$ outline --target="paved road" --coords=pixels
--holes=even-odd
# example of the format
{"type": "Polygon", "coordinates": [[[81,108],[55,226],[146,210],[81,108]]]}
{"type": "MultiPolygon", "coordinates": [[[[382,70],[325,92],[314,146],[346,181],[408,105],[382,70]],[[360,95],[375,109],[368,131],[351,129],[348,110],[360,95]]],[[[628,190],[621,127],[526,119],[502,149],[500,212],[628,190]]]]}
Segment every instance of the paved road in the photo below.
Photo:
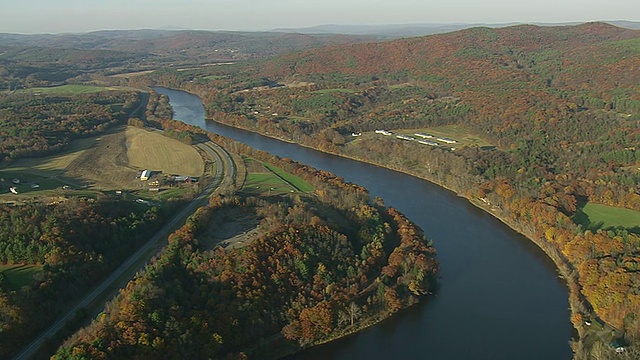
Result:
{"type": "Polygon", "coordinates": [[[228,153],[212,141],[195,145],[216,161],[216,172],[210,185],[197,197],[193,200],[181,211],[172,218],[168,223],[116,269],[97,287],[80,301],[71,309],[21,351],[13,360],[24,360],[32,358],[47,340],[53,338],[69,321],[75,317],[77,312],[98,301],[104,305],[110,298],[112,293],[108,290],[115,285],[122,288],[131,278],[122,279],[123,275],[135,266],[139,269],[144,267],[166,244],[165,240],[168,236],[178,225],[183,223],[197,208],[205,204],[210,196],[219,188],[224,188],[228,185],[232,187],[235,170],[234,164],[228,153]]]}

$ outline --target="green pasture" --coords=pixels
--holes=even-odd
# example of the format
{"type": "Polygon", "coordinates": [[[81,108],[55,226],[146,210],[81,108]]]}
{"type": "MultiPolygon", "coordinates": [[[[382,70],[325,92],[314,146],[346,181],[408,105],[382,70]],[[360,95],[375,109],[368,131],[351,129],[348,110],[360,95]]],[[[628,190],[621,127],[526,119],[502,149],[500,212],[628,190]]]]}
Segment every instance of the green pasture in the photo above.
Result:
{"type": "Polygon", "coordinates": [[[247,176],[242,192],[246,194],[255,195],[266,195],[264,194],[272,195],[288,193],[294,191],[291,186],[272,173],[249,173],[247,176]]]}
{"type": "Polygon", "coordinates": [[[270,171],[281,178],[296,189],[297,191],[306,192],[310,192],[315,190],[315,188],[304,180],[285,171],[273,165],[266,163],[262,164],[270,171]]]}
{"type": "Polygon", "coordinates": [[[0,170],[0,189],[3,189],[1,193],[9,193],[9,187],[15,187],[19,194],[31,194],[48,190],[58,189],[67,184],[59,180],[37,175],[25,170],[26,171],[22,171],[15,169],[9,170],[0,170]],[[19,179],[21,183],[17,184],[13,183],[13,179],[19,179]]]}
{"type": "Polygon", "coordinates": [[[62,86],[49,87],[33,88],[22,90],[23,92],[27,92],[37,94],[81,94],[93,93],[113,90],[112,88],[96,86],[86,85],[60,85],[62,86]]]}
{"type": "Polygon", "coordinates": [[[313,93],[320,94],[342,93],[351,94],[355,93],[357,91],[354,89],[335,88],[333,89],[323,89],[314,91],[313,93]]]}
{"type": "Polygon", "coordinates": [[[296,192],[309,192],[315,189],[305,181],[273,165],[261,162],[251,158],[246,158],[245,162],[247,165],[247,177],[242,190],[243,193],[251,195],[272,195],[296,192]]]}
{"type": "Polygon", "coordinates": [[[209,75],[204,77],[203,78],[203,79],[208,80],[219,80],[223,79],[228,78],[228,76],[214,75],[209,75]]]}
{"type": "Polygon", "coordinates": [[[38,265],[0,265],[0,272],[4,275],[6,284],[7,283],[10,290],[17,290],[24,286],[32,284],[34,280],[34,275],[42,271],[43,267],[38,265]]]}
{"type": "Polygon", "coordinates": [[[591,230],[604,229],[623,228],[637,233],[640,232],[640,211],[636,211],[628,209],[615,207],[592,203],[587,203],[574,218],[575,222],[582,225],[586,228],[591,230]]]}

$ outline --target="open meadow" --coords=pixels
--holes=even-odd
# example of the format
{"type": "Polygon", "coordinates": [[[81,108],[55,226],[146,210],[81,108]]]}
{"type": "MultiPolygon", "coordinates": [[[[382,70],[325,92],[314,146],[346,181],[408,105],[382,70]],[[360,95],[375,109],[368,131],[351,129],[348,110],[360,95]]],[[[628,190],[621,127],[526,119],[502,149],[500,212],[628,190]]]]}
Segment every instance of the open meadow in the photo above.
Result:
{"type": "Polygon", "coordinates": [[[593,230],[602,229],[623,228],[636,233],[640,233],[640,211],[636,211],[628,209],[592,203],[587,203],[581,210],[574,220],[588,229],[593,230]]]}
{"type": "Polygon", "coordinates": [[[116,90],[116,88],[87,85],[69,85],[65,85],[50,87],[31,88],[20,91],[36,94],[81,94],[94,93],[98,92],[116,90]]]}
{"type": "Polygon", "coordinates": [[[34,276],[42,270],[42,266],[36,265],[0,265],[0,272],[4,277],[5,285],[7,285],[9,289],[13,290],[17,290],[24,286],[32,284],[34,280],[34,276]]]}
{"type": "Polygon", "coordinates": [[[312,186],[302,179],[284,171],[281,169],[270,164],[263,163],[257,160],[250,158],[245,158],[245,162],[247,169],[247,175],[242,192],[248,195],[274,195],[295,192],[309,192],[315,190],[312,186]]]}

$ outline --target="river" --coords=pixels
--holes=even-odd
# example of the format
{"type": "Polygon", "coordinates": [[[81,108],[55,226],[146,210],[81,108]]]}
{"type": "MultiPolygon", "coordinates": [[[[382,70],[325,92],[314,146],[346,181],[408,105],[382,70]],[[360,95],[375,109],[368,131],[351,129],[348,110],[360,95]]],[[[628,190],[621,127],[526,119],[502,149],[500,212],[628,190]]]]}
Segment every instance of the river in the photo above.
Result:
{"type": "Polygon", "coordinates": [[[282,157],[286,157],[333,173],[369,189],[371,196],[382,197],[387,205],[397,208],[420,226],[434,243],[441,266],[440,288],[437,294],[422,303],[362,332],[325,345],[310,349],[293,357],[302,360],[338,359],[449,359],[532,360],[571,359],[572,353],[568,344],[572,334],[568,306],[568,291],[563,281],[558,278],[554,263],[531,242],[490,215],[449,191],[426,181],[402,173],[331,155],[205,120],[204,108],[199,97],[180,91],[156,88],[157,92],[167,95],[174,110],[174,118],[282,157]]]}

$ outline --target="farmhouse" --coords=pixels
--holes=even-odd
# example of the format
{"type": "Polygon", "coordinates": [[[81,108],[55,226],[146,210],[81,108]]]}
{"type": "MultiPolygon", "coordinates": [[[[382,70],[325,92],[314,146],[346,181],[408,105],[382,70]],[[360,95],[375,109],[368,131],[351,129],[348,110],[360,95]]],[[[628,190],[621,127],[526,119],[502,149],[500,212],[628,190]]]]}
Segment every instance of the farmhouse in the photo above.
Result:
{"type": "Polygon", "coordinates": [[[151,175],[151,171],[149,170],[144,170],[141,174],[140,179],[141,181],[145,181],[149,180],[149,179],[151,175]]]}

